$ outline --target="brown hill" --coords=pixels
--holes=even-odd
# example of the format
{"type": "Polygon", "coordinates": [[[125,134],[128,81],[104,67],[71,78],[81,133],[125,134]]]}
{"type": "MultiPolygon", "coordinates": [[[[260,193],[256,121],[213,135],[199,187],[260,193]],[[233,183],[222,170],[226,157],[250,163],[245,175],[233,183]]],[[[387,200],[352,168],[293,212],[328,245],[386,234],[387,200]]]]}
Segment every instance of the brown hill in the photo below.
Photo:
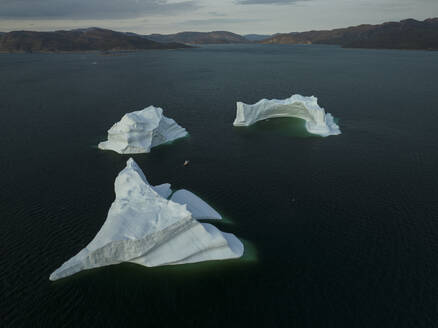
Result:
{"type": "Polygon", "coordinates": [[[156,49],[165,49],[186,48],[186,45],[175,43],[171,43],[163,44],[137,36],[109,30],[97,28],[84,29],[67,31],[44,32],[22,31],[15,31],[4,34],[0,36],[0,52],[60,52],[83,51],[116,51],[133,50],[156,49]]]}
{"type": "Polygon", "coordinates": [[[249,43],[250,41],[242,36],[231,32],[223,31],[214,31],[212,32],[182,32],[174,34],[165,35],[161,34],[157,34],[145,35],[145,37],[151,40],[158,42],[177,42],[187,44],[218,44],[241,43],[249,43]]]}
{"type": "Polygon", "coordinates": [[[362,25],[351,27],[331,30],[315,31],[296,33],[280,34],[266,40],[261,41],[261,43],[272,44],[334,44],[352,48],[375,48],[398,49],[419,49],[438,50],[438,18],[421,21],[409,19],[398,22],[390,22],[378,25],[362,25]]]}

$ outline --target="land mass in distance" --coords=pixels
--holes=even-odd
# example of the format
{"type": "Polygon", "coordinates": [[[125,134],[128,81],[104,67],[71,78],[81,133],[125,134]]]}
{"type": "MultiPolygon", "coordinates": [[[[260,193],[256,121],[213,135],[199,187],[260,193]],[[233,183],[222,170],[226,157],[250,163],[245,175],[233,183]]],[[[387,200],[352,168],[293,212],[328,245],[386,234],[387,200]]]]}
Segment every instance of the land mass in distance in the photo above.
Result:
{"type": "Polygon", "coordinates": [[[226,31],[200,32],[184,32],[173,34],[157,34],[143,35],[126,32],[119,32],[98,28],[79,29],[68,31],[41,32],[29,31],[14,31],[6,33],[0,33],[0,52],[14,53],[19,52],[63,52],[86,51],[118,51],[156,49],[174,49],[187,48],[191,45],[213,44],[248,43],[275,44],[322,44],[337,45],[348,48],[401,49],[438,50],[438,18],[432,18],[422,21],[408,19],[397,22],[391,22],[375,25],[361,25],[330,30],[283,33],[271,35],[249,34],[244,36],[226,31]]]}

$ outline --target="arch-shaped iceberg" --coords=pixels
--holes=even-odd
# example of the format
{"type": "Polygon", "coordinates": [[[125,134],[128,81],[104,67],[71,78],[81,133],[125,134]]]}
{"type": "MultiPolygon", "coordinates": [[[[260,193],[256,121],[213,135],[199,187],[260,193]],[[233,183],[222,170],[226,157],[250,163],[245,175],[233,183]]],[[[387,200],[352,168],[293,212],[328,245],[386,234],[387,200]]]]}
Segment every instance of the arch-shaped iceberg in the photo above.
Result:
{"type": "Polygon", "coordinates": [[[149,153],[151,148],[183,137],[188,134],[186,130],[175,122],[174,120],[163,115],[163,109],[158,107],[150,106],[144,109],[125,114],[120,121],[114,124],[108,131],[108,140],[98,144],[98,148],[104,150],[112,150],[121,154],[126,154],[149,153]]]}
{"type": "Polygon", "coordinates": [[[115,181],[115,188],[116,198],[111,206],[106,220],[100,230],[91,242],[75,256],[67,261],[50,275],[50,280],[55,280],[63,278],[84,270],[126,262],[136,263],[149,267],[190,263],[212,260],[221,260],[242,257],[244,250],[244,245],[232,234],[222,232],[212,225],[198,222],[198,218],[221,219],[220,215],[206,203],[194,194],[186,190],[177,191],[171,198],[167,199],[172,192],[169,184],[163,184],[155,187],[150,185],[142,171],[133,159],[129,159],[126,168],[120,172],[115,181]]]}
{"type": "Polygon", "coordinates": [[[273,100],[263,99],[256,103],[251,105],[241,102],[237,102],[237,106],[236,117],[233,124],[235,126],[249,126],[259,121],[270,118],[283,117],[296,117],[306,121],[305,125],[308,132],[322,136],[338,135],[341,134],[340,128],[334,121],[333,116],[318,105],[317,98],[313,96],[309,97],[305,97],[300,95],[294,95],[284,100],[272,99],[273,100]]]}

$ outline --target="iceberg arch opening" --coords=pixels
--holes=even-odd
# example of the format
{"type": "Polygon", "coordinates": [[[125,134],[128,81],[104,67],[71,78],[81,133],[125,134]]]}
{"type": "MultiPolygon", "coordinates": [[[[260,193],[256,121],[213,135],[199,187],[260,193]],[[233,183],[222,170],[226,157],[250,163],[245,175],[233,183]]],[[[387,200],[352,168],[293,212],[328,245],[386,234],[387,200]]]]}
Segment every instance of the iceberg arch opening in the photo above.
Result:
{"type": "Polygon", "coordinates": [[[300,118],[292,117],[288,116],[286,117],[276,117],[258,121],[245,129],[237,128],[237,132],[240,134],[257,134],[276,135],[285,137],[304,138],[311,138],[316,136],[309,132],[306,127],[306,121],[300,118]]]}

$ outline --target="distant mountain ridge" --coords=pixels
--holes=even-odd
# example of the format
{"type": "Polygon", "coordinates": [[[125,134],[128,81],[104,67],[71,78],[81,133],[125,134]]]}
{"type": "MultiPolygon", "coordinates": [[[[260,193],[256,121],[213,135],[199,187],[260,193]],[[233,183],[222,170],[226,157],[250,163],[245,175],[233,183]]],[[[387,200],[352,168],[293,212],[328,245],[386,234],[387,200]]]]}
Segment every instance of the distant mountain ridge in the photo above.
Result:
{"type": "Polygon", "coordinates": [[[187,48],[188,46],[176,43],[170,43],[162,44],[139,36],[127,35],[125,33],[99,28],[90,28],[86,29],[80,29],[68,31],[41,32],[27,31],[16,31],[5,33],[0,36],[0,52],[61,52],[84,51],[114,51],[135,50],[158,49],[168,49],[187,48]]]}
{"type": "Polygon", "coordinates": [[[438,18],[431,18],[423,21],[419,21],[412,19],[408,19],[397,22],[389,22],[377,25],[362,25],[331,30],[312,31],[297,33],[278,34],[268,39],[260,41],[260,43],[269,44],[327,44],[340,45],[347,48],[406,49],[417,49],[438,50],[438,18]]]}
{"type": "Polygon", "coordinates": [[[174,34],[156,34],[144,35],[144,37],[157,42],[167,43],[170,42],[175,42],[187,44],[219,44],[242,43],[249,43],[250,41],[242,36],[241,35],[226,31],[215,31],[211,32],[182,32],[174,34]]]}
{"type": "Polygon", "coordinates": [[[244,36],[226,31],[200,32],[184,32],[173,34],[160,34],[140,35],[135,33],[114,31],[95,27],[78,29],[67,31],[41,32],[27,31],[0,32],[0,52],[60,52],[83,51],[110,51],[156,49],[169,49],[186,48],[190,45],[213,44],[261,43],[266,44],[324,44],[339,45],[346,48],[411,49],[438,50],[438,18],[432,18],[422,21],[411,19],[374,25],[367,24],[330,30],[284,33],[271,35],[249,34],[244,36]]]}
{"type": "Polygon", "coordinates": [[[268,39],[274,36],[275,35],[271,35],[255,34],[245,34],[247,35],[243,35],[243,37],[250,41],[261,41],[263,40],[268,39]]]}

